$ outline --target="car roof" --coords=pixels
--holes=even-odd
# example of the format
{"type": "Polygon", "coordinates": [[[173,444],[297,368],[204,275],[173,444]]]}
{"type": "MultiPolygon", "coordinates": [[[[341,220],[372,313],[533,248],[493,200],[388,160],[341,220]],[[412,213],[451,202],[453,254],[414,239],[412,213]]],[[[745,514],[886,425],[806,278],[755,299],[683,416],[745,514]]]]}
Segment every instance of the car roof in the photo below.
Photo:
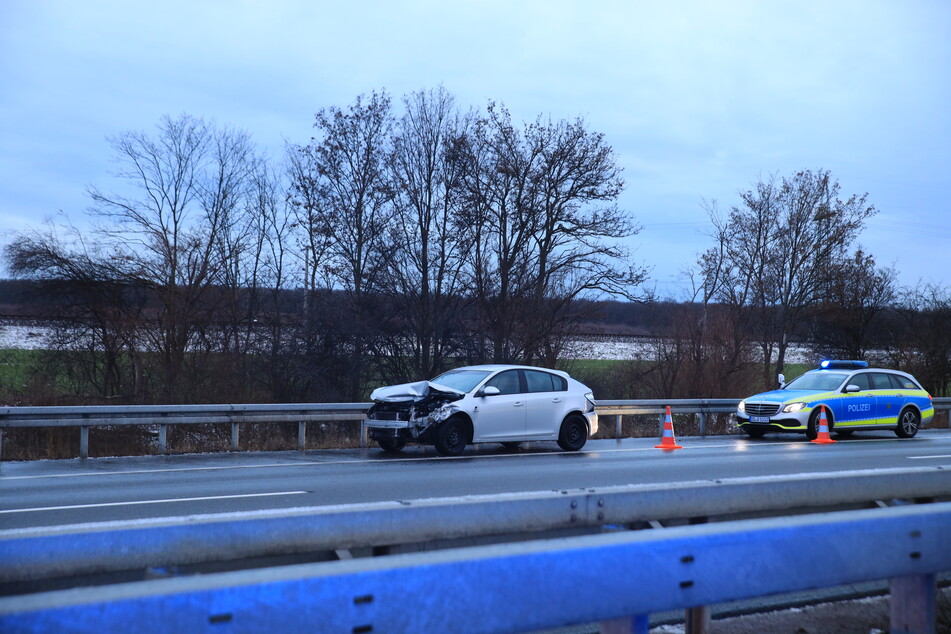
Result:
{"type": "Polygon", "coordinates": [[[862,368],[817,368],[807,371],[809,373],[819,372],[840,373],[850,374],[864,372],[882,372],[898,374],[912,377],[909,373],[899,370],[886,368],[868,367],[864,367],[862,368]]]}
{"type": "Polygon", "coordinates": [[[568,377],[567,373],[563,371],[554,369],[532,366],[508,364],[481,364],[483,365],[462,366],[448,371],[459,370],[473,370],[488,371],[492,372],[511,369],[538,370],[557,374],[561,376],[568,377]]]}

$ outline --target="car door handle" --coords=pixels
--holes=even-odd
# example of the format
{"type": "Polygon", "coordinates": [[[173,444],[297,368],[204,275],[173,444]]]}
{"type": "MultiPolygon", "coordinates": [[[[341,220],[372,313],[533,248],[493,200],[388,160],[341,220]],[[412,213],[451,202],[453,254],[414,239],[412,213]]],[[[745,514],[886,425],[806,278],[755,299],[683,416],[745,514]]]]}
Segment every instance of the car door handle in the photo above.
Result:
{"type": "Polygon", "coordinates": [[[524,402],[516,402],[512,404],[515,407],[522,407],[524,404],[524,402]]]}
{"type": "Polygon", "coordinates": [[[552,399],[553,404],[554,403],[558,403],[562,402],[563,399],[559,397],[556,397],[552,399]]]}

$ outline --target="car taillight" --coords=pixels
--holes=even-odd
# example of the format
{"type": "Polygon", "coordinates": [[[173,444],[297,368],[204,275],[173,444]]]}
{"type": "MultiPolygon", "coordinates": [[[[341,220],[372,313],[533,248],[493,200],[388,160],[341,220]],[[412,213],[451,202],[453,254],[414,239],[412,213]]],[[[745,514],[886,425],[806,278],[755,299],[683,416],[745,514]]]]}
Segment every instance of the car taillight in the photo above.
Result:
{"type": "Polygon", "coordinates": [[[594,399],[593,393],[588,393],[584,395],[587,402],[586,412],[594,411],[596,403],[594,399]]]}

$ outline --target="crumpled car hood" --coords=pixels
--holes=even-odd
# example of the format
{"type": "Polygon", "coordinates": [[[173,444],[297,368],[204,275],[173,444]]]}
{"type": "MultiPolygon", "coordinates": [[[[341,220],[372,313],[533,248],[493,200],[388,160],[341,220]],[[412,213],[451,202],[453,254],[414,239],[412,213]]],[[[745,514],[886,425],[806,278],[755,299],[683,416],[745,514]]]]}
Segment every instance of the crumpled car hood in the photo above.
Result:
{"type": "Polygon", "coordinates": [[[452,400],[456,400],[466,395],[462,392],[428,381],[416,382],[378,388],[373,391],[370,398],[375,402],[394,402],[419,401],[431,396],[444,396],[452,400]]]}

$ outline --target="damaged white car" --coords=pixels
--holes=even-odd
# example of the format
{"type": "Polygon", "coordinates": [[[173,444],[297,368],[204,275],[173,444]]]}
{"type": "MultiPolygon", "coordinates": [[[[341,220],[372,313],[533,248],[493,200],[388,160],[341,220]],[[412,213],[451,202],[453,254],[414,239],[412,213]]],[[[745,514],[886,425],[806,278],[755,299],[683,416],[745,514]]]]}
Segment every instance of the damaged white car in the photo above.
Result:
{"type": "Polygon", "coordinates": [[[441,456],[459,456],[468,444],[494,442],[515,448],[521,442],[554,440],[564,451],[576,451],[582,448],[589,437],[597,432],[598,423],[593,394],[590,389],[564,372],[526,366],[498,365],[481,365],[454,369],[431,380],[379,388],[370,395],[373,402],[365,421],[369,436],[386,452],[398,452],[408,443],[433,445],[441,456]]]}

